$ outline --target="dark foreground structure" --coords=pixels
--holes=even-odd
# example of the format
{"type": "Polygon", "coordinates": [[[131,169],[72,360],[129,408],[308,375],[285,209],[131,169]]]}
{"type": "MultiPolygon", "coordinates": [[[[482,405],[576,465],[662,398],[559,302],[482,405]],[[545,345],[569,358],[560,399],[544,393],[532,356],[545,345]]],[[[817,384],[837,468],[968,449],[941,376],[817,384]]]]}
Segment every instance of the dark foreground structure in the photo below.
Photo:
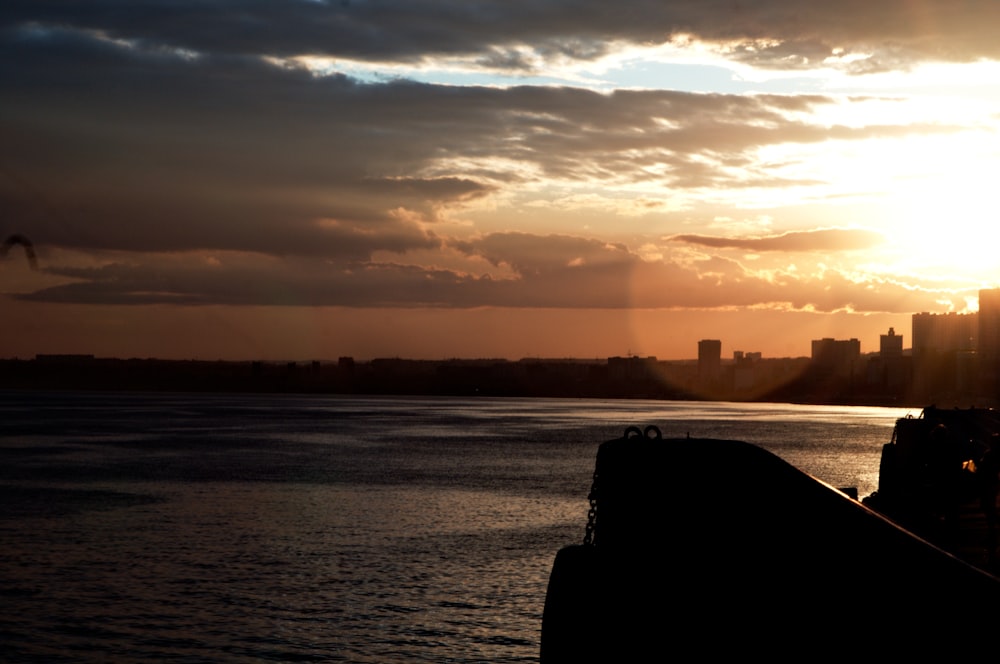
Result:
{"type": "Polygon", "coordinates": [[[622,438],[606,442],[599,448],[591,497],[592,511],[583,544],[567,546],[557,553],[549,581],[542,624],[541,663],[658,661],[673,656],[710,659],[712,654],[831,659],[869,654],[879,657],[948,652],[961,656],[993,654],[992,634],[1000,614],[1000,579],[934,546],[840,491],[807,475],[767,451],[740,441],[699,439],[662,439],[654,426],[643,432],[631,427],[622,438]]]}
{"type": "Polygon", "coordinates": [[[1000,487],[1000,413],[990,408],[941,408],[930,406],[923,409],[919,417],[908,417],[897,420],[891,441],[884,445],[880,462],[878,490],[864,499],[864,503],[920,536],[994,574],[1000,574],[997,558],[997,500],[1000,487]]]}

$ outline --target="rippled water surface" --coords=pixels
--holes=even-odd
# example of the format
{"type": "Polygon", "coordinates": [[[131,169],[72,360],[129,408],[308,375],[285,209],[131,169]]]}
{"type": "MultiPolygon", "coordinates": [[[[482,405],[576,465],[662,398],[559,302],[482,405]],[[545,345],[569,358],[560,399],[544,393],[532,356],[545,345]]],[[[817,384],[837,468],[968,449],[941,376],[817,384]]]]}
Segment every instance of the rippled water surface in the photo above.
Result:
{"type": "Polygon", "coordinates": [[[626,425],[657,424],[666,436],[738,438],[759,444],[834,486],[855,486],[863,496],[876,488],[880,446],[889,440],[898,409],[643,401],[396,398],[24,393],[0,394],[0,661],[91,662],[172,661],[537,662],[541,613],[548,573],[556,550],[582,539],[596,446],[620,435],[626,425]]]}

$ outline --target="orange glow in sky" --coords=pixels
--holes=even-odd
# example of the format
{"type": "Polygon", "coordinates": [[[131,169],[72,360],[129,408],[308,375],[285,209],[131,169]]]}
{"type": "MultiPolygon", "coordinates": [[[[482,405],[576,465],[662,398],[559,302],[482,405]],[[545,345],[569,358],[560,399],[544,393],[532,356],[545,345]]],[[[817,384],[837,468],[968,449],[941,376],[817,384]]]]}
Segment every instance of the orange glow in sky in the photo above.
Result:
{"type": "Polygon", "coordinates": [[[628,3],[609,15],[605,3],[494,3],[456,2],[299,2],[294,9],[250,3],[177,3],[169,22],[138,5],[109,11],[31,3],[0,10],[4,103],[0,108],[0,234],[31,237],[39,258],[35,270],[15,250],[0,259],[0,357],[30,357],[39,353],[91,353],[103,356],[295,360],[382,357],[602,357],[632,353],[671,359],[695,357],[698,339],[722,338],[724,351],[759,351],[770,357],[809,355],[811,338],[858,338],[868,352],[891,325],[907,339],[912,313],[973,310],[979,288],[1000,286],[995,250],[1000,234],[992,181],[1000,153],[1000,47],[993,33],[1000,7],[960,6],[945,0],[840,4],[762,0],[725,13],[696,2],[628,3]]]}

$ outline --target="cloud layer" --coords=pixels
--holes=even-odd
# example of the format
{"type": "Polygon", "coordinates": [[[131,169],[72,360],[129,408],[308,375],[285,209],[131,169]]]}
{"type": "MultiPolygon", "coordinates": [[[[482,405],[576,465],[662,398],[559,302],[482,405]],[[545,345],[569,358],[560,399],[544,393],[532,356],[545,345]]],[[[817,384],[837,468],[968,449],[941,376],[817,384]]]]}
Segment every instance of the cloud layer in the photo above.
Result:
{"type": "Polygon", "coordinates": [[[65,26],[153,48],[242,56],[325,56],[377,62],[419,62],[435,56],[468,56],[482,67],[529,71],[562,60],[592,61],[622,43],[644,45],[695,39],[712,45],[734,58],[759,67],[808,68],[836,62],[861,70],[904,67],[917,60],[971,61],[997,58],[1000,52],[993,29],[1000,18],[1000,8],[989,2],[955,2],[948,0],[885,0],[877,3],[770,0],[734,3],[728,0],[632,0],[612,5],[594,0],[538,2],[523,0],[363,0],[262,3],[239,0],[157,3],[13,1],[5,3],[4,22],[10,26],[65,26]]]}
{"type": "Polygon", "coordinates": [[[874,140],[894,145],[917,137],[962,135],[982,127],[892,113],[864,116],[863,110],[899,102],[874,95],[821,93],[736,95],[655,88],[602,91],[570,86],[421,83],[401,78],[363,81],[337,70],[337,62],[433,67],[450,60],[473,72],[537,76],[569,64],[579,67],[634,48],[702,48],[737,65],[791,71],[838,69],[853,73],[905,69],[931,61],[966,62],[1000,55],[992,28],[1000,17],[1000,4],[943,2],[600,2],[344,2],[6,3],[0,11],[0,144],[0,196],[6,236],[21,231],[35,240],[47,280],[17,295],[26,302],[66,304],[395,307],[400,308],[785,308],[803,311],[902,312],[959,307],[973,285],[947,286],[885,269],[860,269],[863,252],[883,246],[888,235],[857,215],[869,181],[840,186],[816,165],[820,155],[848,153],[874,140]]]}

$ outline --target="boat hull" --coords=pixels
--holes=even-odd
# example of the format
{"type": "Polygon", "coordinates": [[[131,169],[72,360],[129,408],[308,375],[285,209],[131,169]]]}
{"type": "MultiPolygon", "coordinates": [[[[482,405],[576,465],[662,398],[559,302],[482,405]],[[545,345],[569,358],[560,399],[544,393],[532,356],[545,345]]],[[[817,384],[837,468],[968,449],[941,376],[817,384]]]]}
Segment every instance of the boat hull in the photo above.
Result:
{"type": "Polygon", "coordinates": [[[1000,589],[999,580],[934,546],[830,486],[802,472],[762,448],[739,441],[707,439],[657,439],[630,437],[604,443],[599,450],[595,483],[596,517],[591,544],[568,546],[557,554],[550,579],[543,616],[541,651],[542,664],[573,661],[642,661],[643,653],[697,647],[704,653],[797,652],[804,640],[847,655],[881,643],[906,652],[909,641],[885,629],[884,619],[922,636],[910,644],[916,654],[932,640],[943,646],[995,625],[1000,589]]]}

